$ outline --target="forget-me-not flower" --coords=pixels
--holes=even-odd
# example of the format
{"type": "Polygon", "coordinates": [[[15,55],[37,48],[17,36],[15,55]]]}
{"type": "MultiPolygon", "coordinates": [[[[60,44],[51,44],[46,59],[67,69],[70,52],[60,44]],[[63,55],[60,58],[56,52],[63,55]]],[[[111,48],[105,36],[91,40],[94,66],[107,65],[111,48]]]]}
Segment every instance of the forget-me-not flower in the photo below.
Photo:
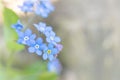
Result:
{"type": "Polygon", "coordinates": [[[33,32],[29,29],[28,28],[25,32],[21,32],[21,31],[18,32],[18,36],[19,38],[17,42],[20,44],[30,45],[30,41],[34,40],[36,37],[36,35],[31,33],[33,32]]]}
{"type": "Polygon", "coordinates": [[[30,45],[28,49],[29,52],[31,53],[35,53],[41,56],[42,54],[42,50],[47,46],[43,43],[43,39],[41,38],[37,38],[36,41],[31,41],[30,45]]]}
{"type": "Polygon", "coordinates": [[[49,34],[52,30],[52,27],[50,26],[46,26],[46,23],[42,22],[37,23],[39,24],[34,24],[34,25],[37,30],[45,35],[49,34]]]}
{"type": "Polygon", "coordinates": [[[55,59],[56,57],[55,56],[58,52],[58,51],[56,48],[55,49],[53,44],[49,44],[47,45],[49,46],[44,49],[43,58],[45,60],[49,59],[51,61],[55,59]]]}
{"type": "Polygon", "coordinates": [[[35,13],[38,15],[42,16],[44,18],[49,17],[47,16],[51,13],[50,12],[54,11],[54,7],[53,6],[49,0],[40,0],[39,4],[38,2],[35,7],[37,7],[35,9],[35,13]]]}
{"type": "Polygon", "coordinates": [[[19,19],[17,22],[17,23],[12,25],[12,29],[13,27],[17,32],[22,30],[23,28],[23,26],[21,22],[20,21],[19,19]]]}
{"type": "Polygon", "coordinates": [[[56,36],[56,35],[52,30],[50,33],[45,36],[47,36],[46,40],[48,43],[52,43],[55,44],[61,41],[60,37],[56,36]]]}
{"type": "Polygon", "coordinates": [[[31,0],[28,0],[24,1],[22,6],[20,6],[18,7],[22,10],[20,11],[27,12],[32,12],[33,10],[34,2],[31,0]]]}
{"type": "Polygon", "coordinates": [[[34,25],[37,29],[39,31],[42,33],[44,33],[46,29],[46,24],[42,22],[41,22],[37,24],[34,24],[34,25]]]}
{"type": "Polygon", "coordinates": [[[37,5],[35,11],[36,14],[42,16],[44,18],[48,17],[48,13],[46,9],[41,5],[37,5]]]}
{"type": "Polygon", "coordinates": [[[48,17],[49,14],[53,11],[54,11],[54,6],[52,5],[50,0],[25,0],[22,5],[23,6],[19,6],[20,9],[24,12],[33,12],[38,15],[42,16],[44,18],[48,17]]]}

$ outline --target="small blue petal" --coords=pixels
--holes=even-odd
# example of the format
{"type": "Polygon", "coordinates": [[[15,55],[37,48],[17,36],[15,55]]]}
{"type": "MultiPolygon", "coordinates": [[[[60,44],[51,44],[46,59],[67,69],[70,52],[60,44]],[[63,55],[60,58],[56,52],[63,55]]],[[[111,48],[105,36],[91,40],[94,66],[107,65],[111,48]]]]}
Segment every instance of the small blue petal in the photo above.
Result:
{"type": "Polygon", "coordinates": [[[25,32],[25,35],[30,36],[32,33],[33,32],[29,29],[28,28],[25,32]]]}
{"type": "Polygon", "coordinates": [[[23,39],[22,41],[22,39],[18,39],[17,42],[18,44],[22,44],[23,39]]]}
{"type": "Polygon", "coordinates": [[[51,41],[51,39],[50,38],[46,38],[46,40],[49,44],[51,41]]]}
{"type": "Polygon", "coordinates": [[[41,38],[37,38],[36,42],[39,44],[41,44],[43,41],[43,39],[41,38]]]}
{"type": "Polygon", "coordinates": [[[44,49],[44,53],[47,54],[48,47],[45,47],[44,49]]]}
{"type": "Polygon", "coordinates": [[[55,47],[53,50],[53,54],[57,54],[58,52],[58,51],[55,47]]]}
{"type": "Polygon", "coordinates": [[[22,44],[26,44],[28,46],[32,45],[31,44],[30,40],[26,40],[28,41],[24,41],[26,42],[22,44]]]}
{"type": "Polygon", "coordinates": [[[40,49],[42,50],[46,48],[47,47],[46,44],[41,44],[40,49]]]}
{"type": "Polygon", "coordinates": [[[50,32],[47,31],[44,33],[46,37],[49,37],[50,36],[50,32]]]}
{"type": "Polygon", "coordinates": [[[43,59],[46,60],[47,60],[48,56],[48,55],[44,53],[43,55],[43,59]]]}
{"type": "Polygon", "coordinates": [[[35,48],[33,47],[29,47],[28,50],[30,53],[34,53],[35,52],[35,48]]]}
{"type": "Polygon", "coordinates": [[[52,31],[52,27],[50,26],[48,27],[46,27],[46,31],[49,31],[47,32],[52,31]]]}
{"type": "Polygon", "coordinates": [[[30,46],[34,46],[36,44],[35,40],[30,40],[28,44],[30,44],[30,46]]]}
{"type": "Polygon", "coordinates": [[[39,50],[37,50],[36,52],[40,57],[42,54],[43,53],[39,50]]]}
{"type": "Polygon", "coordinates": [[[12,25],[12,29],[13,28],[17,31],[21,31],[23,29],[23,25],[21,24],[19,20],[18,21],[16,24],[12,25]]]}
{"type": "Polygon", "coordinates": [[[36,14],[39,15],[40,15],[45,18],[48,16],[45,11],[45,8],[43,6],[39,5],[37,5],[35,11],[36,14]]]}
{"type": "Polygon", "coordinates": [[[17,32],[18,34],[18,36],[22,38],[23,36],[24,38],[24,33],[19,31],[17,32]]]}
{"type": "Polygon", "coordinates": [[[58,51],[61,51],[63,47],[64,46],[60,44],[56,44],[56,47],[58,51]]]}
{"type": "Polygon", "coordinates": [[[56,33],[55,35],[55,32],[51,31],[50,34],[52,35],[49,35],[55,37],[56,33]]]}
{"type": "Polygon", "coordinates": [[[46,24],[42,22],[38,23],[40,24],[34,24],[34,25],[37,29],[39,31],[43,33],[45,32],[46,24]]]}
{"type": "Polygon", "coordinates": [[[55,46],[52,44],[48,44],[49,49],[50,48],[53,48],[55,46]]]}
{"type": "Polygon", "coordinates": [[[53,55],[49,55],[49,59],[50,61],[54,60],[54,56],[53,55]]]}
{"type": "Polygon", "coordinates": [[[32,1],[28,0],[24,2],[22,6],[20,6],[18,7],[22,10],[21,11],[25,12],[29,12],[33,11],[32,8],[33,10],[33,5],[34,5],[32,1]]]}
{"type": "Polygon", "coordinates": [[[30,37],[30,39],[35,39],[36,38],[36,34],[32,34],[30,37]]]}
{"type": "Polygon", "coordinates": [[[55,37],[55,42],[60,42],[61,41],[60,37],[55,37]]]}

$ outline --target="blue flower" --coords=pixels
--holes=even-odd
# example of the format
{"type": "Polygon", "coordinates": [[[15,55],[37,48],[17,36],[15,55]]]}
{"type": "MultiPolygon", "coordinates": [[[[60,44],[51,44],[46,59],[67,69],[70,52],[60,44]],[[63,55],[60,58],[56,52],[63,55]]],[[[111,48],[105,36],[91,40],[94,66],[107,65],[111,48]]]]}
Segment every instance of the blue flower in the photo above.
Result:
{"type": "Polygon", "coordinates": [[[36,14],[42,16],[43,18],[47,18],[48,17],[48,13],[46,9],[41,5],[37,5],[35,11],[36,14]]]}
{"type": "Polygon", "coordinates": [[[44,33],[46,28],[46,24],[42,22],[38,23],[40,24],[34,24],[34,25],[37,29],[39,31],[43,33],[44,33]]]}
{"type": "Polygon", "coordinates": [[[52,43],[55,44],[61,41],[60,37],[56,36],[56,34],[52,31],[46,34],[47,37],[46,40],[48,43],[52,43]]]}
{"type": "Polygon", "coordinates": [[[31,41],[30,45],[28,49],[29,52],[31,53],[35,53],[39,55],[42,55],[42,51],[46,46],[43,42],[42,38],[37,38],[37,40],[35,41],[31,41]]]}
{"type": "Polygon", "coordinates": [[[54,49],[54,45],[52,44],[48,44],[48,48],[47,46],[44,50],[43,59],[45,60],[49,59],[51,61],[55,59],[57,57],[55,56],[58,52],[58,51],[55,47],[54,49]]]}
{"type": "Polygon", "coordinates": [[[60,74],[62,70],[62,66],[59,60],[57,59],[56,59],[52,61],[49,61],[47,66],[48,70],[48,71],[53,72],[57,72],[55,73],[60,74]]]}
{"type": "Polygon", "coordinates": [[[13,28],[17,31],[21,31],[23,29],[23,25],[21,23],[19,19],[16,24],[12,25],[12,29],[13,28]]]}
{"type": "Polygon", "coordinates": [[[19,6],[20,9],[24,12],[32,12],[33,10],[33,8],[34,4],[32,0],[28,0],[24,1],[24,2],[22,6],[19,6]]]}
{"type": "Polygon", "coordinates": [[[52,33],[52,27],[51,26],[47,26],[45,30],[44,34],[47,38],[47,34],[48,36],[51,31],[52,33]]]}
{"type": "Polygon", "coordinates": [[[43,7],[46,8],[47,12],[50,13],[50,12],[54,11],[54,7],[51,3],[50,0],[46,0],[45,2],[45,0],[41,0],[41,2],[40,2],[43,7]]]}
{"type": "Polygon", "coordinates": [[[49,0],[40,0],[40,2],[34,7],[36,7],[35,12],[36,14],[42,16],[44,18],[48,17],[49,13],[53,11],[54,11],[54,7],[53,6],[49,0]]]}
{"type": "Polygon", "coordinates": [[[30,45],[30,41],[33,41],[36,37],[36,35],[31,33],[33,32],[29,29],[27,29],[24,33],[19,31],[18,34],[19,38],[17,42],[20,44],[30,45]]]}
{"type": "Polygon", "coordinates": [[[34,24],[34,25],[37,29],[37,30],[46,35],[50,33],[52,31],[52,27],[50,26],[46,26],[46,23],[42,22],[39,22],[39,24],[34,24]]]}
{"type": "Polygon", "coordinates": [[[20,9],[24,12],[33,12],[38,15],[42,16],[44,18],[48,17],[49,14],[53,11],[54,11],[54,6],[52,5],[50,0],[27,0],[25,1],[24,1],[22,6],[19,6],[20,9]]]}
{"type": "Polygon", "coordinates": [[[56,47],[60,53],[61,49],[62,51],[63,45],[59,44],[56,44],[56,47]]]}

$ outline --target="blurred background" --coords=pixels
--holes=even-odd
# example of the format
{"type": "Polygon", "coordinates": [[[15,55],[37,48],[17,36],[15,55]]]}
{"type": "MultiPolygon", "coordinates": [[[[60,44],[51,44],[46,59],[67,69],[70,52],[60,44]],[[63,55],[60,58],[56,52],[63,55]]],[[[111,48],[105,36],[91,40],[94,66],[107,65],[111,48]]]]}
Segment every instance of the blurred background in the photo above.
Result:
{"type": "MultiPolygon", "coordinates": [[[[59,80],[120,80],[120,0],[54,0],[53,3],[55,7],[55,12],[51,13],[49,17],[45,19],[38,17],[33,21],[37,23],[40,21],[43,21],[50,25],[54,27],[54,31],[62,38],[62,43],[64,47],[62,51],[59,56],[61,62],[63,66],[63,69],[61,74],[58,79],[59,80]]],[[[32,54],[28,54],[27,50],[26,49],[22,51],[21,51],[16,54],[15,53],[13,65],[22,68],[35,62],[41,59],[36,55],[32,54]]],[[[6,51],[5,40],[4,42],[3,20],[0,18],[0,28],[1,26],[0,33],[0,60],[4,66],[9,57],[9,53],[6,51]]],[[[5,6],[6,6],[14,10],[23,22],[24,23],[30,17],[35,16],[31,14],[26,17],[25,16],[16,6],[22,2],[22,0],[3,0],[5,6]]],[[[36,32],[32,26],[30,27],[36,32]]],[[[0,17],[3,15],[0,12],[0,17]]]]}

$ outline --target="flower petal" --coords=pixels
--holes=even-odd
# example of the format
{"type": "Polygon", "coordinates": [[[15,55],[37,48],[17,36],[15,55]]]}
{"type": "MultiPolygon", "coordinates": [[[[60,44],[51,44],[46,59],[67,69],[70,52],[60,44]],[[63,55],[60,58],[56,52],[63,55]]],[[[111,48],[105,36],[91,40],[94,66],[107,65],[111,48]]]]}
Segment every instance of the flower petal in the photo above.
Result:
{"type": "Polygon", "coordinates": [[[38,50],[36,52],[40,57],[42,55],[42,51],[38,50]]]}
{"type": "Polygon", "coordinates": [[[46,60],[47,60],[48,56],[45,52],[43,55],[43,59],[46,60]]]}
{"type": "Polygon", "coordinates": [[[28,28],[25,32],[26,37],[27,36],[30,36],[32,33],[33,32],[29,29],[28,28]]]}
{"type": "Polygon", "coordinates": [[[46,33],[44,33],[46,37],[49,37],[50,36],[50,32],[46,31],[44,32],[46,33]]]}
{"type": "Polygon", "coordinates": [[[54,46],[54,45],[50,43],[49,45],[48,43],[48,48],[53,48],[54,46]]]}
{"type": "Polygon", "coordinates": [[[47,48],[46,44],[41,44],[40,49],[41,50],[45,49],[46,48],[47,48]]]}
{"type": "Polygon", "coordinates": [[[22,40],[21,38],[17,40],[17,42],[18,44],[22,44],[23,38],[22,40]]]}
{"type": "Polygon", "coordinates": [[[46,38],[46,40],[49,44],[51,41],[51,39],[50,38],[46,38]]]}
{"type": "Polygon", "coordinates": [[[34,53],[35,52],[35,48],[33,47],[29,47],[28,50],[30,53],[34,53]]]}
{"type": "Polygon", "coordinates": [[[33,45],[32,43],[31,45],[31,41],[33,40],[28,40],[24,42],[26,43],[25,44],[28,46],[33,45]]]}
{"type": "Polygon", "coordinates": [[[61,41],[60,37],[55,37],[55,42],[60,42],[61,41]]]}
{"type": "Polygon", "coordinates": [[[53,61],[54,60],[54,56],[53,55],[49,55],[49,57],[48,57],[50,61],[53,61]]]}
{"type": "Polygon", "coordinates": [[[57,54],[58,52],[59,51],[55,48],[52,49],[52,54],[57,54]]]}
{"type": "Polygon", "coordinates": [[[21,38],[24,37],[24,33],[19,31],[17,32],[19,37],[21,38]]]}
{"type": "Polygon", "coordinates": [[[28,44],[30,44],[30,46],[34,46],[36,44],[35,40],[30,40],[29,39],[28,44]]]}
{"type": "Polygon", "coordinates": [[[50,26],[48,27],[46,27],[46,31],[49,31],[47,32],[52,31],[52,27],[50,26]]]}
{"type": "Polygon", "coordinates": [[[36,34],[32,34],[30,37],[30,39],[35,39],[36,38],[36,34]]]}
{"type": "Polygon", "coordinates": [[[63,47],[63,45],[59,44],[57,44],[56,47],[58,50],[59,51],[61,51],[63,47]]]}
{"type": "Polygon", "coordinates": [[[43,40],[40,36],[39,39],[38,37],[36,41],[39,45],[40,44],[44,41],[43,40]]]}
{"type": "Polygon", "coordinates": [[[56,37],[54,36],[56,35],[55,32],[51,31],[50,34],[50,36],[56,37]]]}

